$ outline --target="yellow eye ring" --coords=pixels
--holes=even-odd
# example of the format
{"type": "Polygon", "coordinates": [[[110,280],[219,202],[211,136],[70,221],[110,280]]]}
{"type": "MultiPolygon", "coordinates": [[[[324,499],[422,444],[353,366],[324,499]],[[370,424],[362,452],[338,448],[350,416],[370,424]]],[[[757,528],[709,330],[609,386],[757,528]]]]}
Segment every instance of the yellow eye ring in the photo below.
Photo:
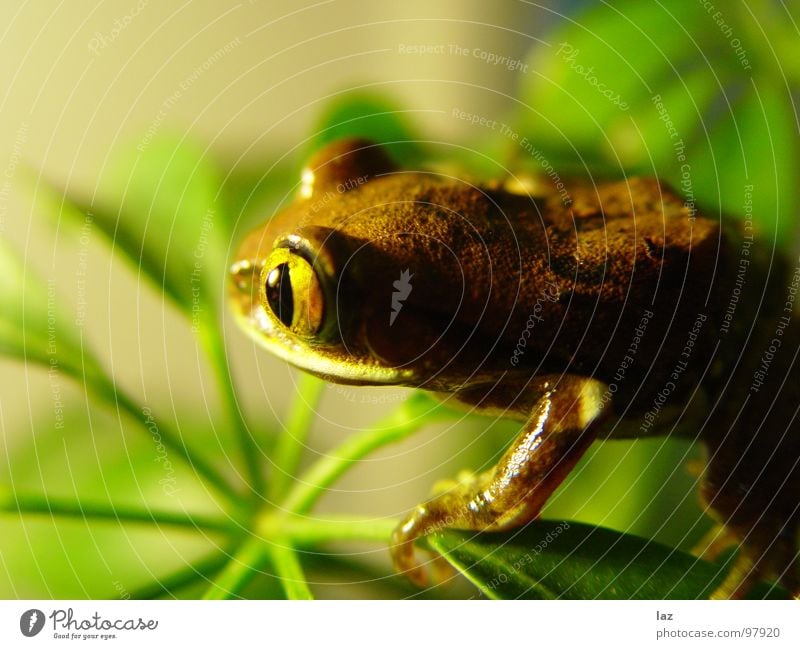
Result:
{"type": "Polygon", "coordinates": [[[265,309],[294,334],[307,338],[315,337],[322,328],[324,318],[325,298],[323,290],[316,272],[310,263],[304,257],[288,248],[276,248],[269,256],[262,272],[262,302],[265,309]]]}

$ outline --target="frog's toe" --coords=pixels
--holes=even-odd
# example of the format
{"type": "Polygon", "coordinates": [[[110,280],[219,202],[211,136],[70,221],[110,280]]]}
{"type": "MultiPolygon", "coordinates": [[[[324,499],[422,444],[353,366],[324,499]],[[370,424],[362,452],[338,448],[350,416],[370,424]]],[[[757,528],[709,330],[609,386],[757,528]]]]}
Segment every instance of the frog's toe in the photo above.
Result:
{"type": "MultiPolygon", "coordinates": [[[[479,509],[474,511],[470,506],[474,499],[470,486],[477,482],[471,476],[468,484],[459,481],[456,487],[416,507],[401,524],[396,527],[391,538],[390,551],[395,569],[400,573],[406,575],[412,582],[421,587],[428,585],[428,571],[417,559],[416,541],[425,536],[446,528],[453,528],[482,530],[491,524],[492,520],[481,518],[479,509]]],[[[446,577],[445,573],[437,568],[437,556],[434,552],[434,559],[427,562],[432,565],[436,581],[443,581],[446,577]]]]}
{"type": "Polygon", "coordinates": [[[739,545],[740,541],[736,537],[727,527],[720,523],[716,523],[709,531],[695,546],[692,551],[694,555],[701,559],[713,562],[717,561],[724,552],[739,545]]]}
{"type": "Polygon", "coordinates": [[[751,588],[758,582],[761,574],[752,558],[742,551],[736,558],[730,571],[720,586],[708,597],[713,600],[736,599],[743,599],[751,588]]]}
{"type": "Polygon", "coordinates": [[[397,572],[404,575],[418,587],[425,587],[428,583],[427,572],[424,567],[419,564],[416,557],[415,544],[416,540],[425,534],[425,521],[427,512],[423,506],[419,506],[406,520],[395,528],[390,543],[390,551],[394,567],[397,572]]]}
{"type": "Polygon", "coordinates": [[[417,506],[414,510],[393,532],[390,544],[390,551],[396,571],[407,576],[416,586],[425,587],[428,583],[428,571],[417,559],[416,541],[424,536],[453,525],[456,520],[452,511],[448,506],[447,497],[443,496],[417,506]]]}
{"type": "Polygon", "coordinates": [[[431,496],[436,497],[458,488],[470,489],[477,483],[479,476],[475,471],[465,470],[460,470],[455,479],[441,479],[435,482],[431,490],[431,496]]]}

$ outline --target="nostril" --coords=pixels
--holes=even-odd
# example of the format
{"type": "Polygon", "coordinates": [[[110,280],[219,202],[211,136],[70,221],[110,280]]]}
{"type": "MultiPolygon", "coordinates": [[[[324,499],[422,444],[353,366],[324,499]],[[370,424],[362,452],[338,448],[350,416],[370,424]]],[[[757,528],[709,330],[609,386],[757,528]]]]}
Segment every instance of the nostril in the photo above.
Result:
{"type": "Polygon", "coordinates": [[[238,289],[243,292],[249,291],[252,287],[254,275],[254,266],[250,260],[240,260],[231,265],[229,272],[232,283],[238,289]]]}

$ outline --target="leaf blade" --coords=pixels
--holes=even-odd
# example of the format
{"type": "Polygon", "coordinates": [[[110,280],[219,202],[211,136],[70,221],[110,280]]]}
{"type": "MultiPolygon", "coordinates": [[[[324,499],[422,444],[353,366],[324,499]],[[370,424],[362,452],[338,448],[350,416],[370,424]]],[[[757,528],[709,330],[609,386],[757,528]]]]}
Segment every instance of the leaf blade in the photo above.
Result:
{"type": "Polygon", "coordinates": [[[539,520],[530,524],[522,531],[476,534],[452,530],[437,533],[428,537],[428,544],[459,570],[485,594],[494,599],[692,599],[707,598],[725,577],[725,567],[709,563],[647,539],[581,523],[539,520]]]}

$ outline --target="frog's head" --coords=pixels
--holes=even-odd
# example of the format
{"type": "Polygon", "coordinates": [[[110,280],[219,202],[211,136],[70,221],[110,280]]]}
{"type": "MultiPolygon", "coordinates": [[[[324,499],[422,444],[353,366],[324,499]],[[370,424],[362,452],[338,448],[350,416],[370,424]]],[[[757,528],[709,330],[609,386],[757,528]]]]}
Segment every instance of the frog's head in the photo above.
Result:
{"type": "Polygon", "coordinates": [[[485,194],[466,183],[398,169],[383,148],[365,140],[349,139],[329,145],[311,160],[303,172],[298,197],[287,209],[246,238],[231,269],[230,295],[235,313],[246,331],[266,349],[296,366],[333,381],[360,384],[394,384],[440,386],[472,373],[458,357],[467,347],[475,353],[481,345],[467,344],[486,308],[492,264],[477,248],[485,243],[480,232],[474,237],[464,225],[464,214],[484,210],[485,194]]]}

